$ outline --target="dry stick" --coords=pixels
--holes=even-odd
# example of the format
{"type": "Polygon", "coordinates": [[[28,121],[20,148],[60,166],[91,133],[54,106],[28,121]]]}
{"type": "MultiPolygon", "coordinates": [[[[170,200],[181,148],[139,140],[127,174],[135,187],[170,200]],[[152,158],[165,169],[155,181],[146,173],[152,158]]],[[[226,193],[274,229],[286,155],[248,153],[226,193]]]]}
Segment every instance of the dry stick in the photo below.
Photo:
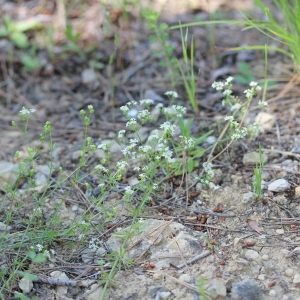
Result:
{"type": "Polygon", "coordinates": [[[75,182],[71,179],[70,180],[75,188],[80,194],[82,196],[86,203],[90,205],[91,204],[89,200],[83,192],[75,182]]]}
{"type": "MultiPolygon", "coordinates": [[[[31,281],[45,283],[53,285],[75,286],[80,285],[81,281],[66,279],[54,278],[43,275],[40,275],[32,274],[37,277],[35,278],[31,281]]],[[[15,271],[15,273],[22,276],[26,276],[28,273],[20,271],[15,271]]]]}
{"type": "Polygon", "coordinates": [[[295,74],[288,83],[283,89],[277,96],[272,98],[268,100],[268,103],[271,103],[279,99],[283,96],[290,90],[294,87],[295,84],[293,83],[296,83],[299,78],[298,74],[295,74]]]}
{"type": "MultiPolygon", "coordinates": [[[[188,268],[187,262],[186,261],[182,254],[182,251],[181,251],[177,241],[175,241],[176,245],[182,260],[185,266],[188,268]]],[[[190,270],[189,270],[190,272],[192,271],[190,270]]]]}
{"type": "MultiPolygon", "coordinates": [[[[193,263],[194,262],[198,260],[206,257],[210,255],[211,254],[213,253],[210,251],[208,251],[203,253],[199,255],[198,255],[191,259],[187,261],[186,260],[186,264],[188,264],[188,265],[193,263]]],[[[186,265],[184,264],[180,264],[182,265],[180,265],[176,267],[180,269],[182,268],[186,265]]]]}

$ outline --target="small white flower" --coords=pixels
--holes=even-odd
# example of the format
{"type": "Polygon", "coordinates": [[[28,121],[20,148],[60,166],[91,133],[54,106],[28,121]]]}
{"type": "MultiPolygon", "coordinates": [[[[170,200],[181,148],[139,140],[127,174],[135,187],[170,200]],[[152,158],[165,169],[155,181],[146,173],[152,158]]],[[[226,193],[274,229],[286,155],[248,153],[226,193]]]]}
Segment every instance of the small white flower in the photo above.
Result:
{"type": "Polygon", "coordinates": [[[228,89],[227,89],[223,91],[223,95],[228,96],[230,96],[232,93],[232,91],[228,89]]]}
{"type": "Polygon", "coordinates": [[[175,131],[176,125],[169,124],[171,123],[169,122],[163,122],[165,123],[161,124],[160,128],[163,129],[164,129],[165,133],[172,135],[173,135],[175,131]]]}
{"type": "Polygon", "coordinates": [[[125,187],[124,191],[125,189],[125,194],[129,195],[129,196],[135,193],[134,192],[131,188],[132,187],[129,186],[125,187]]]}
{"type": "Polygon", "coordinates": [[[49,258],[50,260],[51,257],[50,252],[47,250],[46,249],[43,253],[43,255],[49,258]]]}
{"type": "Polygon", "coordinates": [[[186,149],[193,148],[195,145],[195,140],[192,138],[188,138],[184,136],[179,136],[181,139],[181,144],[184,149],[186,149]]]}
{"type": "Polygon", "coordinates": [[[268,109],[269,106],[267,102],[262,100],[259,100],[258,102],[258,106],[263,109],[268,109]]]}
{"type": "Polygon", "coordinates": [[[224,87],[224,83],[222,82],[213,82],[212,87],[218,91],[221,91],[224,87]]]}
{"type": "Polygon", "coordinates": [[[104,143],[97,146],[98,149],[103,149],[104,151],[110,148],[110,143],[104,143]]]}
{"type": "Polygon", "coordinates": [[[250,82],[249,86],[254,87],[255,87],[259,84],[256,82],[252,82],[254,81],[250,82]]]}
{"type": "Polygon", "coordinates": [[[139,149],[141,152],[146,153],[151,151],[152,149],[152,147],[148,145],[143,145],[145,146],[140,146],[139,149]]]}
{"type": "Polygon", "coordinates": [[[234,117],[232,116],[227,116],[224,118],[226,122],[227,121],[233,122],[234,121],[234,117]]]}
{"type": "Polygon", "coordinates": [[[162,103],[158,103],[156,106],[156,108],[160,109],[164,106],[163,105],[162,103]]]}
{"type": "Polygon", "coordinates": [[[99,248],[97,239],[96,238],[92,238],[89,242],[88,248],[95,250],[97,250],[99,248]]]}
{"type": "Polygon", "coordinates": [[[125,115],[129,110],[128,106],[121,106],[120,109],[125,115]]]}
{"type": "Polygon", "coordinates": [[[240,103],[236,103],[232,105],[230,109],[232,111],[233,111],[237,110],[241,108],[241,104],[240,103]]]}
{"type": "Polygon", "coordinates": [[[145,181],[147,177],[145,173],[143,173],[139,174],[139,176],[141,181],[145,181]]]}
{"type": "Polygon", "coordinates": [[[126,130],[120,130],[118,133],[118,137],[119,139],[124,137],[124,136],[126,132],[126,130]]]}
{"type": "Polygon", "coordinates": [[[143,119],[145,120],[149,119],[150,115],[150,112],[147,110],[143,110],[138,112],[138,117],[143,120],[143,119]]]}
{"type": "Polygon", "coordinates": [[[108,169],[103,166],[104,165],[99,164],[95,166],[94,169],[96,172],[100,172],[101,171],[105,173],[109,172],[108,171],[108,169]]]}
{"type": "Polygon", "coordinates": [[[126,167],[127,165],[128,167],[128,163],[124,161],[119,161],[121,162],[117,162],[117,166],[119,169],[120,170],[124,170],[126,167]]]}
{"type": "Polygon", "coordinates": [[[134,128],[137,124],[137,122],[135,118],[131,118],[126,124],[126,127],[129,127],[134,128]]]}
{"type": "Polygon", "coordinates": [[[232,139],[237,140],[244,138],[248,133],[248,131],[246,127],[243,127],[239,129],[238,127],[236,130],[231,136],[232,139]]]}
{"type": "Polygon", "coordinates": [[[251,90],[248,89],[244,91],[244,93],[245,93],[247,98],[250,98],[252,95],[252,90],[251,90]]]}
{"type": "Polygon", "coordinates": [[[35,208],[34,211],[35,214],[40,215],[42,213],[42,209],[39,207],[37,208],[35,208]]]}
{"type": "Polygon", "coordinates": [[[40,244],[37,244],[36,247],[39,252],[41,252],[43,250],[44,246],[40,244]]]}
{"type": "Polygon", "coordinates": [[[231,76],[229,76],[226,80],[227,85],[228,84],[232,82],[234,78],[231,76]]]}
{"type": "Polygon", "coordinates": [[[19,115],[26,116],[33,114],[33,113],[37,111],[34,109],[27,109],[24,107],[22,107],[22,108],[19,113],[21,114],[19,115]]]}
{"type": "Polygon", "coordinates": [[[141,100],[140,101],[141,106],[142,105],[146,105],[146,106],[154,104],[154,101],[151,99],[143,99],[141,100]]]}
{"type": "Polygon", "coordinates": [[[172,108],[175,112],[176,110],[177,116],[178,117],[182,117],[183,114],[185,114],[187,109],[185,107],[178,105],[173,105],[172,108]]]}
{"type": "Polygon", "coordinates": [[[178,98],[178,93],[175,91],[168,91],[163,94],[169,96],[172,98],[178,98]]]}

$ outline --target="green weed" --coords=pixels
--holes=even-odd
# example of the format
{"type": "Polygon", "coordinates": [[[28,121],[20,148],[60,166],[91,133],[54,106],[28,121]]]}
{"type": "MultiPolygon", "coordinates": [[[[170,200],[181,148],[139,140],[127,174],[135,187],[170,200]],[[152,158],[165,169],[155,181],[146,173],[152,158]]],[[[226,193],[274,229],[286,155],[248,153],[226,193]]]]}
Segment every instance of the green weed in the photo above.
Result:
{"type": "Polygon", "coordinates": [[[150,36],[150,42],[157,42],[160,48],[160,49],[153,52],[154,56],[155,56],[161,59],[159,65],[167,68],[169,78],[171,79],[172,86],[177,86],[177,80],[179,76],[177,65],[177,61],[174,55],[174,46],[168,42],[169,36],[169,26],[165,23],[159,24],[160,13],[156,12],[152,9],[148,8],[150,9],[145,10],[143,14],[144,18],[147,20],[149,28],[154,31],[154,35],[150,36]]]}
{"type": "Polygon", "coordinates": [[[262,194],[262,176],[264,164],[264,161],[262,149],[263,148],[259,147],[259,162],[256,163],[256,166],[253,171],[254,171],[255,180],[253,181],[253,185],[254,191],[258,197],[259,198],[261,198],[262,194]]]}
{"type": "Polygon", "coordinates": [[[29,47],[30,44],[27,35],[24,33],[27,31],[39,28],[41,28],[41,23],[35,20],[25,21],[17,21],[19,22],[14,21],[9,17],[8,16],[4,16],[3,20],[4,24],[4,26],[0,27],[0,38],[6,38],[10,40],[14,45],[20,48],[25,48],[29,47]]]}
{"type": "Polygon", "coordinates": [[[188,36],[188,30],[186,30],[186,33],[184,37],[182,28],[180,28],[182,45],[182,50],[185,67],[185,69],[184,70],[177,59],[178,67],[179,69],[183,78],[185,89],[192,107],[197,117],[198,117],[199,112],[198,105],[196,97],[196,80],[194,72],[194,41],[192,37],[190,48],[190,57],[189,59],[188,50],[187,40],[188,36]]]}

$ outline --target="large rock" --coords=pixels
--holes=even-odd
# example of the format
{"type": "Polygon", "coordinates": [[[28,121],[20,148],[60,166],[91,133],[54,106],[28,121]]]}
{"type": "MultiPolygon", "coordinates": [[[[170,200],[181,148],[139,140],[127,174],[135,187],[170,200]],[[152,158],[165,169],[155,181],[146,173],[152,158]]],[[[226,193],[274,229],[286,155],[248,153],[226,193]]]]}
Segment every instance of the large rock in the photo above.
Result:
{"type": "Polygon", "coordinates": [[[6,184],[13,185],[16,181],[18,177],[19,168],[18,165],[10,162],[4,161],[0,161],[0,189],[5,189],[6,185],[6,184]]]}
{"type": "MultiPolygon", "coordinates": [[[[182,259],[180,255],[180,251],[185,259],[187,260],[197,255],[201,254],[202,250],[199,239],[192,236],[186,231],[186,227],[179,223],[175,222],[168,222],[161,220],[150,219],[145,220],[140,233],[131,238],[130,243],[126,247],[128,250],[127,254],[134,260],[141,261],[147,255],[149,262],[154,262],[157,269],[170,267],[170,263],[177,265],[182,264],[182,259]]],[[[123,241],[116,236],[124,231],[124,232],[129,229],[129,227],[121,230],[116,234],[112,235],[107,242],[110,247],[113,251],[118,251],[123,241]]]]}

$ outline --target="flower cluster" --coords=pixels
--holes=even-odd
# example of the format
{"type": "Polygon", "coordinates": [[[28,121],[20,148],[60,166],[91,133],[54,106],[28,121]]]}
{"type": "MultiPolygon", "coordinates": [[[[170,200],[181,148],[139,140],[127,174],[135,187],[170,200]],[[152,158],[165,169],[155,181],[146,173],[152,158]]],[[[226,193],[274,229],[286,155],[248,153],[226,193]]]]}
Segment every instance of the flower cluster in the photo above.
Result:
{"type": "Polygon", "coordinates": [[[212,168],[213,166],[211,162],[207,162],[203,163],[203,165],[204,171],[206,175],[206,176],[199,181],[202,183],[208,185],[211,180],[214,176],[214,172],[212,168]]]}
{"type": "Polygon", "coordinates": [[[180,135],[182,136],[179,136],[181,139],[180,145],[184,148],[182,149],[187,149],[185,150],[193,148],[195,145],[195,139],[190,137],[191,138],[188,138],[184,136],[180,135]]]}
{"type": "Polygon", "coordinates": [[[175,91],[168,91],[163,94],[169,97],[175,99],[173,98],[178,98],[178,93],[175,91]]]}
{"type": "Polygon", "coordinates": [[[164,113],[166,117],[174,117],[172,116],[182,117],[186,112],[186,108],[182,106],[178,105],[172,105],[171,107],[163,108],[163,113],[164,113]]]}

